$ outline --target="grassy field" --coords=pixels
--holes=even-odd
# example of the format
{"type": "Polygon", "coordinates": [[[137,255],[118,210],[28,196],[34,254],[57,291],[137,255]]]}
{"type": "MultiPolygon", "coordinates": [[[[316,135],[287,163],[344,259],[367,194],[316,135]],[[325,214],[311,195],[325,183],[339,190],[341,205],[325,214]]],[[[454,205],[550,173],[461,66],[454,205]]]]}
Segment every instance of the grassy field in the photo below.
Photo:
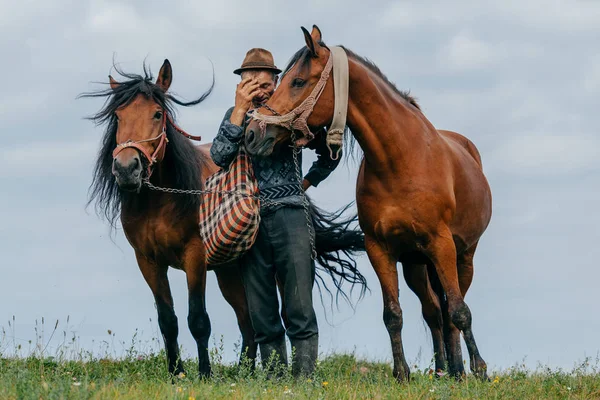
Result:
{"type": "MultiPolygon", "coordinates": [[[[197,364],[192,360],[185,361],[187,376],[172,378],[166,373],[166,358],[158,336],[144,343],[135,337],[130,341],[116,344],[114,333],[108,332],[110,339],[102,343],[101,350],[89,351],[82,349],[76,336],[69,337],[65,331],[62,336],[62,343],[50,350],[48,345],[57,331],[58,320],[49,339],[45,338],[43,324],[36,324],[36,339],[28,344],[27,348],[15,342],[14,335],[2,328],[0,335],[0,399],[185,399],[349,399],[482,399],[486,398],[525,399],[600,399],[600,357],[585,360],[569,371],[539,367],[534,371],[528,370],[521,364],[504,371],[490,371],[490,382],[482,382],[469,375],[464,381],[458,382],[446,376],[438,376],[428,367],[423,369],[413,366],[410,384],[399,384],[391,377],[391,364],[362,361],[351,354],[337,354],[320,357],[315,375],[311,380],[294,381],[288,370],[280,380],[268,380],[260,367],[252,372],[249,367],[222,363],[223,341],[211,345],[213,375],[210,380],[200,381],[194,377],[197,364]],[[117,354],[116,347],[124,349],[117,354]]],[[[14,318],[8,327],[14,329],[14,318]]]]}
{"type": "Polygon", "coordinates": [[[568,372],[544,369],[532,372],[517,367],[492,375],[490,382],[482,382],[470,377],[459,383],[446,377],[438,377],[429,370],[423,371],[413,370],[410,384],[397,384],[391,377],[391,367],[386,364],[361,361],[350,355],[333,355],[320,360],[314,379],[296,382],[288,375],[277,381],[268,381],[260,369],[251,374],[248,368],[218,364],[213,364],[213,377],[209,381],[201,382],[193,378],[194,362],[189,360],[186,365],[189,376],[179,377],[173,382],[167,374],[164,353],[124,358],[119,360],[101,359],[82,359],[75,361],[57,361],[50,357],[0,358],[0,399],[104,399],[108,398],[131,399],[283,399],[287,398],[328,399],[475,399],[490,398],[523,399],[585,399],[600,398],[600,376],[597,361],[568,372]]]}

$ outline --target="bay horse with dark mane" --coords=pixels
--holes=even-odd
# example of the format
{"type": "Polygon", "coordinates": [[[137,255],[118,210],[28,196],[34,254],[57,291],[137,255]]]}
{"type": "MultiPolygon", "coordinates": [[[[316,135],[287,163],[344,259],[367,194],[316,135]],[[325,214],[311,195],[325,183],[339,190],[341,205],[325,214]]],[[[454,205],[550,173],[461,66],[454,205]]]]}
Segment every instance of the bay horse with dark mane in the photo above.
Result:
{"type": "MultiPolygon", "coordinates": [[[[206,264],[205,249],[199,230],[199,209],[202,205],[202,197],[151,190],[143,183],[148,181],[156,186],[176,189],[195,190],[203,188],[203,180],[218,169],[209,156],[210,144],[195,146],[187,139],[188,135],[175,124],[173,114],[173,103],[184,106],[199,104],[210,94],[212,87],[197,100],[185,104],[167,92],[172,82],[172,69],[169,61],[165,59],[155,83],[144,65],[144,76],[128,74],[116,69],[128,81],[118,82],[110,77],[110,89],[84,94],[80,97],[106,97],[104,108],[90,118],[97,123],[107,125],[95,169],[89,203],[95,201],[98,212],[104,215],[113,227],[119,216],[126,237],[134,250],[138,265],[154,296],[158,313],[158,322],[165,344],[169,373],[177,375],[184,372],[178,349],[178,325],[167,275],[168,266],[182,270],[186,273],[189,298],[188,326],[197,344],[200,377],[210,376],[208,345],[211,328],[206,308],[205,291],[207,270],[214,270],[223,296],[235,311],[242,336],[242,357],[249,357],[253,367],[257,349],[239,269],[243,267],[239,262],[214,267],[206,264]]],[[[344,281],[361,286],[361,296],[366,288],[366,281],[349,257],[364,250],[364,239],[361,231],[349,227],[357,217],[341,218],[341,213],[327,213],[311,205],[311,216],[315,229],[315,242],[317,254],[317,273],[324,271],[331,277],[338,293],[347,298],[341,286],[344,281]]]]}
{"type": "MultiPolygon", "coordinates": [[[[397,262],[402,263],[405,280],[421,301],[423,315],[432,333],[436,367],[439,371],[448,367],[451,374],[460,378],[464,373],[460,343],[461,331],[470,354],[471,368],[478,376],[486,377],[486,365],[479,353],[472,330],[472,317],[464,297],[473,279],[473,258],[479,240],[491,219],[492,201],[490,188],[482,170],[481,158],[474,144],[459,133],[437,130],[427,119],[414,99],[406,93],[397,89],[374,64],[341,46],[347,66],[347,125],[364,154],[357,180],[356,196],[360,226],[364,231],[368,256],[381,284],[384,306],[383,319],[391,340],[394,363],[394,375],[399,380],[409,379],[409,368],[406,362],[401,335],[403,320],[399,302],[397,262]]],[[[283,144],[289,144],[292,129],[303,135],[302,140],[310,140],[306,134],[332,124],[335,102],[343,99],[335,99],[332,69],[333,51],[324,44],[319,28],[314,25],[311,33],[302,27],[306,44],[290,61],[274,94],[247,129],[246,146],[250,155],[267,156],[283,144]]]]}

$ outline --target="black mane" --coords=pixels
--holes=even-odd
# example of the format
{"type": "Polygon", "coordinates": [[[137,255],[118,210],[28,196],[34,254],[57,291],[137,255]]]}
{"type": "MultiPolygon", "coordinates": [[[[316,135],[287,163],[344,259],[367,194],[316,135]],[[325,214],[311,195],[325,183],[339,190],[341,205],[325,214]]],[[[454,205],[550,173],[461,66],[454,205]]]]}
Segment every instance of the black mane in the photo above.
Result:
{"type": "MultiPolygon", "coordinates": [[[[113,150],[116,146],[117,122],[115,112],[118,108],[133,101],[138,95],[142,94],[156,101],[175,121],[173,103],[183,106],[189,106],[199,104],[209,96],[214,86],[214,75],[211,87],[199,98],[190,102],[182,102],[153,83],[153,76],[144,63],[143,68],[144,76],[126,73],[115,66],[117,73],[126,79],[114,90],[110,88],[93,92],[83,93],[79,97],[106,98],[104,105],[99,112],[87,118],[99,125],[107,124],[94,170],[94,176],[89,189],[88,206],[95,201],[96,213],[107,219],[113,228],[123,205],[134,202],[141,205],[148,194],[148,189],[143,187],[139,194],[120,191],[112,172],[113,150]]],[[[189,140],[175,130],[169,121],[166,131],[169,139],[162,165],[169,174],[170,187],[185,189],[200,189],[202,185],[201,167],[206,161],[189,140]]],[[[175,205],[179,213],[185,213],[191,210],[198,209],[200,200],[199,196],[177,195],[175,205]]]]}
{"type": "MultiPolygon", "coordinates": [[[[345,50],[349,57],[353,58],[359,62],[382,79],[399,95],[419,110],[421,109],[415,98],[411,95],[409,91],[404,91],[397,88],[395,84],[390,81],[383,73],[375,63],[357,54],[343,46],[339,46],[345,50]]],[[[292,56],[282,75],[282,78],[297,62],[301,63],[299,68],[303,68],[310,63],[310,50],[305,46],[292,56]]],[[[318,43],[323,47],[328,47],[322,42],[318,43]]]]}

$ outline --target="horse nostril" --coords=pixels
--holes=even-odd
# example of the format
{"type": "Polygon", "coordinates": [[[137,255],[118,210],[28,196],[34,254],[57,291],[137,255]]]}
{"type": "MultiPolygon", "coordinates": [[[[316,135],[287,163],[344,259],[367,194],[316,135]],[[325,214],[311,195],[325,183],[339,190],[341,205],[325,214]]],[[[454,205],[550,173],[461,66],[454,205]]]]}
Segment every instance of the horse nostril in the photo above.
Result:
{"type": "Polygon", "coordinates": [[[251,144],[254,140],[255,139],[255,135],[254,130],[250,129],[247,135],[247,139],[246,140],[247,144],[251,144]]]}
{"type": "Polygon", "coordinates": [[[139,157],[135,157],[131,163],[130,164],[128,168],[130,172],[131,173],[135,176],[137,177],[138,176],[141,174],[141,163],[139,157]]]}

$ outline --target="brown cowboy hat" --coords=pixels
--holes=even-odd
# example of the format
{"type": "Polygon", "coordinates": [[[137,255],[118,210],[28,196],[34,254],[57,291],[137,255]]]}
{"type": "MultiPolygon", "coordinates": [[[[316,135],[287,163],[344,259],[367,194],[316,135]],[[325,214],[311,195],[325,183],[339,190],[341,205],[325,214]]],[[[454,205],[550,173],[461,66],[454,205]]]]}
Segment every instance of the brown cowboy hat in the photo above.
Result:
{"type": "Polygon", "coordinates": [[[260,48],[253,48],[247,52],[242,64],[241,67],[233,71],[236,74],[241,75],[242,72],[246,70],[270,70],[278,74],[283,72],[275,66],[272,54],[267,50],[260,48]]]}

